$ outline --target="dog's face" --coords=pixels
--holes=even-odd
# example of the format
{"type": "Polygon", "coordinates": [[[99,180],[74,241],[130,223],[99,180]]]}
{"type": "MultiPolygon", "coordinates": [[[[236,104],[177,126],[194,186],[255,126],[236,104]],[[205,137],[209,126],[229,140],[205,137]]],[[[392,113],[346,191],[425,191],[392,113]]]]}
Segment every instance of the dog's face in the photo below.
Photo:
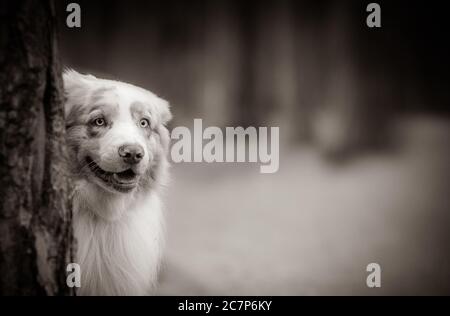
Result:
{"type": "Polygon", "coordinates": [[[146,90],[121,82],[99,79],[92,76],[86,76],[73,71],[66,71],[63,76],[66,99],[65,108],[67,136],[68,143],[71,154],[71,163],[74,173],[79,177],[97,185],[104,190],[114,193],[129,193],[138,188],[148,187],[152,182],[156,181],[162,164],[166,163],[166,155],[168,150],[169,138],[165,125],[171,117],[167,102],[146,90]]]}

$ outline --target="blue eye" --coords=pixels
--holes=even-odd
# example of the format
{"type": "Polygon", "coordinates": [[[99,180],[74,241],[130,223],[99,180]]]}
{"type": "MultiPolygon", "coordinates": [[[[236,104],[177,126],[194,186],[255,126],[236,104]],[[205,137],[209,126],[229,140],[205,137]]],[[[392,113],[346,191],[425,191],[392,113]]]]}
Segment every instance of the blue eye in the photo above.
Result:
{"type": "Polygon", "coordinates": [[[145,128],[147,128],[149,125],[149,121],[146,119],[141,119],[139,123],[140,127],[145,128]]]}
{"type": "Polygon", "coordinates": [[[94,120],[94,124],[97,126],[104,126],[106,124],[105,119],[101,118],[98,118],[94,120]]]}

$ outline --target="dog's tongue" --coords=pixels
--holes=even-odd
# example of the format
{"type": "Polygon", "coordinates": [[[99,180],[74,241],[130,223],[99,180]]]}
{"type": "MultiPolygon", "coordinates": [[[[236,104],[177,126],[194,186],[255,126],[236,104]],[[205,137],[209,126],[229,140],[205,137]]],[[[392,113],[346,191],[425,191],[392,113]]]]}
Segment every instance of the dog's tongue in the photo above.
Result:
{"type": "Polygon", "coordinates": [[[129,169],[122,172],[116,173],[113,174],[114,179],[119,182],[125,183],[129,182],[133,182],[136,176],[136,174],[130,169],[129,169]]]}

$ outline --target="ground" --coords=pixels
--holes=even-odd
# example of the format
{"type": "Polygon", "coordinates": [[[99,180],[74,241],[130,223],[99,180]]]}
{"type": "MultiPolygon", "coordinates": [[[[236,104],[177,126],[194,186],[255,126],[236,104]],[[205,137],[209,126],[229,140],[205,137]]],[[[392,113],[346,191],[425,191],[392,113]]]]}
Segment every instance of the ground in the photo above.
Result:
{"type": "Polygon", "coordinates": [[[432,118],[419,117],[399,121],[395,147],[388,151],[364,155],[347,164],[335,165],[326,161],[312,148],[302,147],[285,149],[280,155],[280,171],[274,174],[260,174],[256,164],[177,164],[172,167],[173,181],[166,194],[167,208],[167,243],[165,260],[158,295],[336,295],[423,294],[450,294],[450,266],[448,250],[450,220],[449,207],[449,190],[450,126],[448,122],[432,118]],[[381,288],[371,289],[366,286],[366,266],[372,262],[380,264],[382,271],[381,288]]]}

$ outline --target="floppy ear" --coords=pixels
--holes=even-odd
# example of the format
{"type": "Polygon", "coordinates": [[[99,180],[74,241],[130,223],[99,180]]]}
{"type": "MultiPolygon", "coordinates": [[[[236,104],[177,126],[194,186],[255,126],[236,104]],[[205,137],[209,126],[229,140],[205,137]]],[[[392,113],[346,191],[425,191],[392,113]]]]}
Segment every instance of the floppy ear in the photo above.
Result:
{"type": "Polygon", "coordinates": [[[63,73],[63,80],[65,99],[66,97],[65,106],[65,111],[66,115],[68,114],[74,105],[82,106],[86,103],[94,84],[95,77],[91,75],[84,75],[79,73],[72,69],[66,69],[63,73]]]}
{"type": "Polygon", "coordinates": [[[160,120],[161,124],[166,125],[172,118],[172,113],[171,115],[170,109],[169,102],[161,98],[157,97],[156,107],[160,117],[160,120]]]}

